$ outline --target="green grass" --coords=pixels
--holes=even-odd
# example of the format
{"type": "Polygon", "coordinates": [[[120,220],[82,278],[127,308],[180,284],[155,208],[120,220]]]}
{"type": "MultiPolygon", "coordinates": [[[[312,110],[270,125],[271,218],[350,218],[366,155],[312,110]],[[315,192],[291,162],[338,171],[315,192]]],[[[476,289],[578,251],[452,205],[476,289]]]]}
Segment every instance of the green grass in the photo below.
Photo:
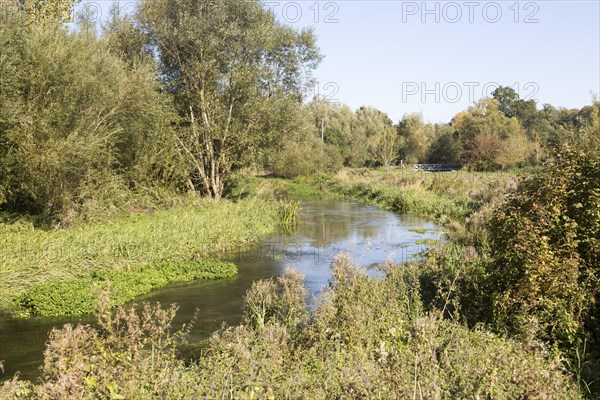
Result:
{"type": "Polygon", "coordinates": [[[278,216],[282,229],[287,232],[292,232],[296,229],[300,222],[299,215],[301,208],[301,202],[297,200],[281,200],[278,204],[277,208],[278,216]]]}
{"type": "Polygon", "coordinates": [[[510,186],[515,184],[517,172],[499,172],[493,173],[462,171],[433,173],[408,169],[398,169],[389,171],[366,169],[344,170],[330,178],[325,186],[328,191],[398,212],[415,214],[436,219],[440,222],[456,221],[462,222],[482,206],[500,197],[510,186]]]}
{"type": "Polygon", "coordinates": [[[452,199],[428,190],[422,189],[396,187],[378,183],[341,181],[334,178],[327,187],[328,190],[346,197],[376,205],[395,212],[415,214],[438,219],[449,218],[455,220],[463,220],[470,212],[473,206],[471,200],[466,197],[452,199]]]}
{"type": "Polygon", "coordinates": [[[320,182],[318,177],[299,177],[292,179],[275,178],[262,176],[243,175],[239,175],[231,179],[227,192],[227,197],[231,199],[241,199],[254,196],[269,198],[284,198],[294,200],[316,199],[326,197],[332,197],[333,194],[325,192],[319,182],[324,183],[324,178],[320,182]]]}
{"type": "Polygon", "coordinates": [[[259,237],[272,231],[277,225],[276,207],[274,202],[255,198],[250,198],[236,202],[223,202],[202,201],[195,206],[186,206],[145,214],[117,218],[108,221],[91,223],[64,230],[46,230],[38,229],[27,223],[0,224],[0,308],[6,309],[15,305],[15,300],[31,288],[52,282],[71,280],[91,279],[100,271],[134,271],[145,266],[160,265],[174,259],[186,259],[207,257],[236,247],[249,245],[259,237]]]}

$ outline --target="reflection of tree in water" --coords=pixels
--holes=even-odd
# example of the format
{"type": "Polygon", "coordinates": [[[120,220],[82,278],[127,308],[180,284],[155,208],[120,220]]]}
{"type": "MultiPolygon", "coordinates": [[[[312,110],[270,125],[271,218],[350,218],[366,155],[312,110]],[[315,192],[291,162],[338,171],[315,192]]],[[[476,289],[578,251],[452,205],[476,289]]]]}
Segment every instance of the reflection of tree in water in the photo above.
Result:
{"type": "Polygon", "coordinates": [[[301,225],[298,232],[299,235],[314,240],[314,247],[323,247],[335,243],[341,246],[372,239],[385,234],[389,224],[395,222],[394,217],[371,207],[364,207],[348,202],[321,202],[314,204],[308,203],[301,216],[301,225]]]}

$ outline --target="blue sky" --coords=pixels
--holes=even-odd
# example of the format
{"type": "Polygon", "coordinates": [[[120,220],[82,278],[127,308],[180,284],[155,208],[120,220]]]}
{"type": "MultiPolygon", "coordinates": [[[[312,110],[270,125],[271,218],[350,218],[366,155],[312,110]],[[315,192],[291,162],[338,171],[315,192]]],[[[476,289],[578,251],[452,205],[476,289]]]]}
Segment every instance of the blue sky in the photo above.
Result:
{"type": "Polygon", "coordinates": [[[600,93],[600,1],[459,1],[455,2],[421,1],[346,1],[318,2],[319,14],[314,1],[265,1],[279,19],[298,27],[314,26],[324,59],[316,74],[321,94],[350,105],[354,109],[363,105],[374,106],[386,112],[397,122],[405,113],[422,112],[425,119],[434,122],[450,120],[454,114],[490,92],[498,84],[511,86],[519,91],[522,97],[562,107],[581,107],[591,103],[591,93],[600,93]],[[298,9],[302,14],[298,21],[298,9]]]}
{"type": "MultiPolygon", "coordinates": [[[[313,26],[318,37],[318,44],[325,58],[316,73],[319,83],[315,90],[332,100],[344,103],[355,109],[363,105],[374,106],[387,113],[396,122],[406,113],[422,112],[426,121],[447,122],[459,111],[465,109],[476,100],[489,94],[496,85],[512,86],[524,98],[537,100],[539,105],[549,103],[558,107],[578,108],[591,103],[592,95],[600,93],[600,0],[578,1],[393,1],[363,1],[359,0],[301,1],[262,0],[280,21],[298,28],[313,26]]],[[[105,0],[84,1],[83,4],[94,4],[104,15],[112,1],[105,0]]],[[[118,3],[125,10],[133,10],[135,1],[127,0],[118,3]]]]}

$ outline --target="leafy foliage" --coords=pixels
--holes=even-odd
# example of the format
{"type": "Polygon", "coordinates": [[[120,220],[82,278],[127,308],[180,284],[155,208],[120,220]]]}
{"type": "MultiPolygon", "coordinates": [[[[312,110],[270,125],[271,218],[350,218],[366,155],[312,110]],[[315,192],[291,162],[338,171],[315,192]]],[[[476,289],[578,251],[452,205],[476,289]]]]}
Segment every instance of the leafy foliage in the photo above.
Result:
{"type": "Polygon", "coordinates": [[[124,270],[100,270],[95,272],[92,278],[84,278],[65,280],[40,284],[32,287],[16,300],[18,305],[36,316],[69,316],[90,313],[95,310],[97,303],[97,294],[99,290],[107,290],[111,292],[110,301],[113,306],[123,304],[142,294],[174,282],[192,281],[198,279],[216,279],[230,277],[237,273],[237,267],[233,264],[214,259],[199,259],[197,260],[173,260],[154,266],[147,266],[130,271],[124,270]]]}
{"type": "Polygon", "coordinates": [[[428,151],[428,162],[433,163],[439,163],[456,164],[460,163],[464,149],[462,144],[454,130],[448,125],[436,125],[435,138],[434,138],[428,151]]]}
{"type": "Polygon", "coordinates": [[[501,106],[496,99],[482,99],[467,111],[461,112],[454,117],[452,125],[456,130],[465,150],[462,156],[462,160],[471,167],[477,170],[496,170],[502,167],[513,167],[525,162],[533,151],[533,145],[525,136],[517,118],[504,115],[500,110],[501,106]]]}
{"type": "MultiPolygon", "coordinates": [[[[544,339],[563,346],[572,346],[578,344],[586,327],[586,321],[596,306],[595,301],[598,297],[600,213],[600,162],[597,152],[566,150],[559,154],[556,162],[543,174],[525,180],[515,192],[496,211],[490,221],[491,247],[495,253],[495,262],[491,271],[490,283],[494,296],[494,308],[496,324],[511,331],[544,339]]],[[[593,323],[586,329],[595,329],[593,323]]]]}
{"type": "Polygon", "coordinates": [[[110,53],[106,46],[92,36],[69,33],[62,27],[51,25],[42,30],[24,32],[19,26],[20,17],[4,10],[0,12],[1,23],[0,40],[7,43],[11,57],[0,62],[4,94],[0,96],[0,172],[0,186],[9,196],[1,196],[9,208],[46,215],[66,225],[70,222],[75,212],[84,202],[102,194],[102,190],[87,190],[92,187],[115,191],[111,197],[116,197],[130,186],[143,187],[170,180],[177,184],[178,176],[177,163],[178,153],[173,145],[174,136],[167,126],[168,105],[158,92],[153,69],[145,65],[130,71],[126,64],[110,53]],[[168,158],[173,166],[165,165],[168,158]]]}
{"type": "Polygon", "coordinates": [[[63,23],[70,22],[72,18],[74,6],[78,3],[78,0],[5,0],[8,7],[21,12],[24,16],[25,22],[29,25],[44,28],[45,26],[52,25],[56,23],[63,23]]]}
{"type": "Polygon", "coordinates": [[[309,72],[320,60],[312,30],[297,31],[278,22],[257,0],[243,1],[230,0],[219,2],[210,1],[146,0],[140,4],[139,20],[160,58],[161,74],[166,91],[172,95],[175,106],[182,120],[179,142],[192,167],[191,184],[205,194],[217,199],[222,195],[225,179],[241,160],[241,154],[259,153],[264,142],[290,132],[293,128],[281,114],[289,105],[300,101],[309,72]]]}
{"type": "Polygon", "coordinates": [[[400,151],[400,158],[407,163],[417,163],[426,161],[427,153],[430,143],[433,138],[434,128],[431,124],[424,124],[422,115],[413,113],[404,116],[397,126],[398,134],[403,137],[404,143],[400,151]]]}

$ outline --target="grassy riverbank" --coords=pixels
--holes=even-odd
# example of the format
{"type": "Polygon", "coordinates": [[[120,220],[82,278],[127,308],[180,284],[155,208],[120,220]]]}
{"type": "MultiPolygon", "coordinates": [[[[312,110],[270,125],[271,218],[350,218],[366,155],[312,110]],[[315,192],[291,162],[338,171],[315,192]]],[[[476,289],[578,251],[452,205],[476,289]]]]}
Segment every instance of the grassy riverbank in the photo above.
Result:
{"type": "MultiPolygon", "coordinates": [[[[307,308],[305,283],[298,273],[290,270],[278,277],[255,282],[245,296],[242,324],[218,330],[192,360],[182,360],[178,351],[187,332],[171,333],[170,324],[177,310],[145,305],[138,311],[120,309],[112,314],[110,299],[100,300],[98,329],[90,326],[66,327],[53,333],[48,342],[41,380],[34,383],[14,379],[0,387],[0,398],[60,398],[66,392],[78,398],[268,398],[341,398],[430,399],[460,398],[513,399],[598,399],[599,358],[597,321],[598,272],[587,267],[597,265],[598,199],[598,161],[589,156],[568,153],[559,164],[515,184],[516,174],[429,174],[412,171],[381,171],[349,170],[328,178],[285,180],[242,176],[228,191],[239,203],[225,203],[227,208],[247,203],[260,207],[280,196],[342,196],[381,205],[393,210],[423,215],[462,229],[464,235],[451,235],[446,245],[433,249],[417,261],[382,267],[383,280],[369,277],[342,254],[331,264],[331,284],[322,293],[315,308],[307,308]],[[435,201],[444,203],[435,209],[435,201]]],[[[293,204],[283,209],[292,214],[298,211],[293,204]]]]}
{"type": "Polygon", "coordinates": [[[29,223],[0,224],[0,244],[3,250],[0,254],[0,307],[6,310],[19,305],[42,315],[73,314],[89,311],[89,304],[83,300],[80,307],[72,305],[67,309],[59,304],[41,304],[52,301],[53,293],[60,294],[64,289],[68,298],[74,299],[82,290],[89,294],[91,284],[108,279],[117,282],[125,279],[133,283],[126,293],[117,287],[114,303],[121,303],[139,294],[177,279],[174,275],[183,274],[189,278],[231,276],[231,266],[214,262],[203,264],[196,261],[239,246],[245,246],[275,229],[277,222],[277,206],[272,201],[253,198],[234,202],[199,201],[195,204],[144,214],[133,215],[61,229],[46,230],[35,228],[29,223]]]}
{"type": "Polygon", "coordinates": [[[475,212],[484,206],[502,198],[503,194],[515,187],[519,176],[527,173],[514,171],[504,172],[481,172],[461,171],[433,173],[408,169],[395,169],[387,171],[362,168],[360,169],[345,169],[334,175],[288,179],[265,177],[240,176],[234,181],[234,185],[230,190],[230,195],[235,198],[242,198],[252,195],[264,194],[299,199],[320,197],[345,198],[372,204],[395,212],[414,214],[433,219],[442,224],[454,222],[462,223],[475,212]]]}
{"type": "Polygon", "coordinates": [[[432,218],[442,223],[451,220],[461,222],[483,206],[501,197],[508,189],[516,184],[517,172],[497,172],[493,173],[462,171],[432,173],[407,169],[395,169],[388,172],[380,170],[354,169],[341,171],[326,182],[325,190],[354,199],[364,201],[400,213],[410,213],[432,218]]]}

